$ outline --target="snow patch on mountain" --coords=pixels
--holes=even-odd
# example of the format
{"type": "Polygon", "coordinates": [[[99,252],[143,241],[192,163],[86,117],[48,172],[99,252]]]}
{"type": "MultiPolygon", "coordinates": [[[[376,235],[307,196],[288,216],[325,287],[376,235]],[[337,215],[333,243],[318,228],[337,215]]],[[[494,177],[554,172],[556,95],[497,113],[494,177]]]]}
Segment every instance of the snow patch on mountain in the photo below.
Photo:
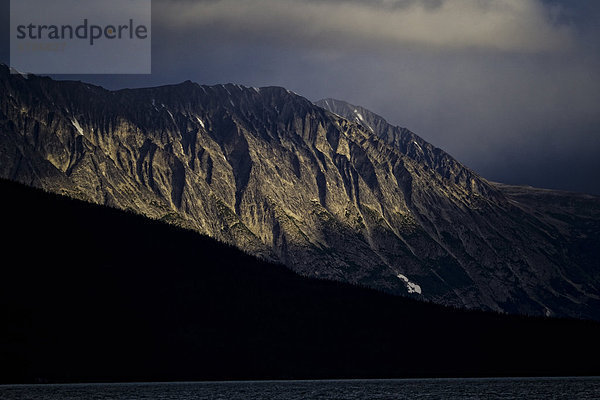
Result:
{"type": "Polygon", "coordinates": [[[79,135],[83,136],[83,130],[81,126],[76,118],[73,118],[71,121],[72,124],[75,128],[79,134],[79,135]]]}
{"type": "Polygon", "coordinates": [[[408,293],[413,293],[422,294],[422,290],[420,286],[419,285],[415,283],[410,281],[407,277],[401,274],[398,274],[397,277],[405,282],[405,283],[407,287],[408,293]]]}
{"type": "Polygon", "coordinates": [[[9,70],[11,74],[15,75],[19,75],[26,79],[30,79],[28,78],[30,77],[28,73],[23,73],[14,68],[10,67],[9,70]]]}

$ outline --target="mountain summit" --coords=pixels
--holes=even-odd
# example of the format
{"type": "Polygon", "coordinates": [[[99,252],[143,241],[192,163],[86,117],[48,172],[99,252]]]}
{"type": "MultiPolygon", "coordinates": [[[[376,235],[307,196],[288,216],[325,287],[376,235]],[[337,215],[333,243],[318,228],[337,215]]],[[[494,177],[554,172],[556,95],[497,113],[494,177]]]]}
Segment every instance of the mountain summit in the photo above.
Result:
{"type": "Polygon", "coordinates": [[[596,197],[492,184],[408,130],[392,126],[374,113],[339,101],[323,100],[317,105],[281,87],[251,88],[231,84],[203,86],[190,82],[165,87],[112,91],[79,82],[64,82],[33,76],[11,75],[7,67],[0,67],[0,176],[84,200],[128,210],[201,232],[267,259],[280,261],[301,274],[353,283],[447,305],[528,314],[600,318],[600,199],[596,197]]]}

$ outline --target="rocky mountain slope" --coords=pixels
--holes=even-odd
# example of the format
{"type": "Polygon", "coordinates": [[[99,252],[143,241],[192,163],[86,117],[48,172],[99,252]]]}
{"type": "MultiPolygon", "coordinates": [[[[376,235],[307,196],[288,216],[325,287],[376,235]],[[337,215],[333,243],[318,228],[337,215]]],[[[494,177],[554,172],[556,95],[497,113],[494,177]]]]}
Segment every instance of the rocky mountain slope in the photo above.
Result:
{"type": "Polygon", "coordinates": [[[530,314],[600,318],[600,272],[599,264],[600,200],[596,197],[540,192],[494,185],[405,129],[390,126],[384,120],[363,109],[352,118],[340,108],[325,109],[283,88],[248,88],[237,85],[201,86],[191,82],[157,88],[111,91],[78,82],[61,82],[33,76],[10,75],[8,69],[0,66],[0,176],[84,200],[128,210],[190,228],[270,260],[279,260],[301,274],[336,279],[449,305],[530,314]]]}

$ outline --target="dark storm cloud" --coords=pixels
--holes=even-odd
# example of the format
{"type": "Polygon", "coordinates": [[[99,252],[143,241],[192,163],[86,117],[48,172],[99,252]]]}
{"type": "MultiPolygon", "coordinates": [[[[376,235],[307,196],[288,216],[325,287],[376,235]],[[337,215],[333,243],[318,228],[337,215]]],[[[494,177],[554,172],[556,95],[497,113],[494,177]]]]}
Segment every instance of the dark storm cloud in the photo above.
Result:
{"type": "Polygon", "coordinates": [[[536,0],[461,0],[417,1],[395,0],[364,1],[350,0],[239,0],[197,1],[165,0],[154,4],[160,22],[174,30],[192,30],[201,27],[209,27],[221,35],[242,40],[259,40],[269,43],[283,43],[289,45],[346,49],[383,48],[387,50],[399,45],[451,50],[469,48],[521,52],[555,51],[571,47],[573,38],[568,26],[557,22],[556,13],[536,0]]]}
{"type": "Polygon", "coordinates": [[[501,181],[600,193],[600,44],[600,2],[581,0],[153,0],[153,76],[87,76],[73,77],[111,87],[159,85],[189,79],[202,83],[234,82],[254,86],[277,85],[284,86],[313,100],[325,97],[335,97],[365,106],[381,114],[391,122],[409,128],[488,178],[501,181]]]}
{"type": "MultiPolygon", "coordinates": [[[[168,43],[196,53],[183,55],[187,64],[198,67],[194,78],[201,81],[234,81],[255,85],[277,84],[288,87],[312,99],[333,96],[363,105],[380,113],[394,123],[408,127],[491,179],[504,181],[600,193],[599,135],[600,109],[600,63],[594,15],[600,8],[587,1],[488,0],[389,1],[331,0],[224,0],[204,2],[184,1],[163,1],[159,7],[161,16],[158,23],[173,32],[168,43]]],[[[179,50],[165,49],[171,60],[181,56],[179,50]]]]}

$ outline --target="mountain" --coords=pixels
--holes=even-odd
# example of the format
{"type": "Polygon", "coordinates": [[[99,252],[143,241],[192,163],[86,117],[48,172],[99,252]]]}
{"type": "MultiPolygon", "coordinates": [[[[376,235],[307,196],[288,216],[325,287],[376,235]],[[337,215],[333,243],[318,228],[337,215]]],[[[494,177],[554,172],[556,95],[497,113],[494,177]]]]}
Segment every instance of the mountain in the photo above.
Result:
{"type": "Polygon", "coordinates": [[[505,376],[598,375],[600,322],[521,317],[452,309],[336,282],[304,278],[280,265],[264,262],[208,237],[130,213],[54,195],[0,179],[0,209],[4,211],[3,228],[11,234],[2,238],[2,277],[0,291],[0,383],[127,381],[150,381],[307,378],[370,378],[432,376],[505,376]]]}
{"type": "Polygon", "coordinates": [[[267,260],[281,262],[302,275],[333,279],[447,305],[515,313],[600,319],[600,198],[590,196],[508,187],[488,182],[446,154],[405,129],[390,126],[383,119],[362,109],[351,116],[340,107],[331,112],[281,87],[249,88],[237,85],[202,86],[191,82],[154,88],[112,91],[80,82],[63,82],[35,76],[11,75],[7,67],[0,67],[0,176],[79,199],[127,210],[203,233],[267,260]]]}
{"type": "MultiPolygon", "coordinates": [[[[364,108],[343,101],[329,98],[317,101],[316,105],[365,127],[391,146],[401,149],[406,156],[437,171],[441,175],[456,182],[468,179],[484,181],[496,191],[494,196],[487,196],[488,212],[474,218],[439,218],[439,209],[431,202],[429,210],[434,210],[434,215],[424,207],[412,208],[421,224],[434,240],[448,244],[450,252],[455,255],[465,250],[468,256],[460,262],[467,270],[468,258],[473,257],[483,267],[494,263],[501,269],[509,269],[513,279],[517,280],[514,290],[519,286],[544,286],[557,297],[562,297],[573,307],[570,315],[581,317],[591,316],[576,309],[586,301],[563,290],[572,285],[594,305],[598,304],[598,281],[600,269],[600,197],[596,196],[522,186],[515,186],[486,181],[459,163],[446,153],[428,143],[407,129],[391,125],[382,117],[364,108]],[[447,231],[453,239],[447,241],[443,238],[447,231]],[[458,240],[458,246],[452,249],[451,240],[458,240]],[[487,227],[477,226],[482,221],[487,227]]],[[[501,282],[506,278],[496,275],[495,282],[501,282]]],[[[547,316],[554,313],[547,307],[547,316]]],[[[538,303],[544,304],[544,300],[537,298],[538,303]]],[[[594,319],[599,316],[593,311],[594,319]]]]}

